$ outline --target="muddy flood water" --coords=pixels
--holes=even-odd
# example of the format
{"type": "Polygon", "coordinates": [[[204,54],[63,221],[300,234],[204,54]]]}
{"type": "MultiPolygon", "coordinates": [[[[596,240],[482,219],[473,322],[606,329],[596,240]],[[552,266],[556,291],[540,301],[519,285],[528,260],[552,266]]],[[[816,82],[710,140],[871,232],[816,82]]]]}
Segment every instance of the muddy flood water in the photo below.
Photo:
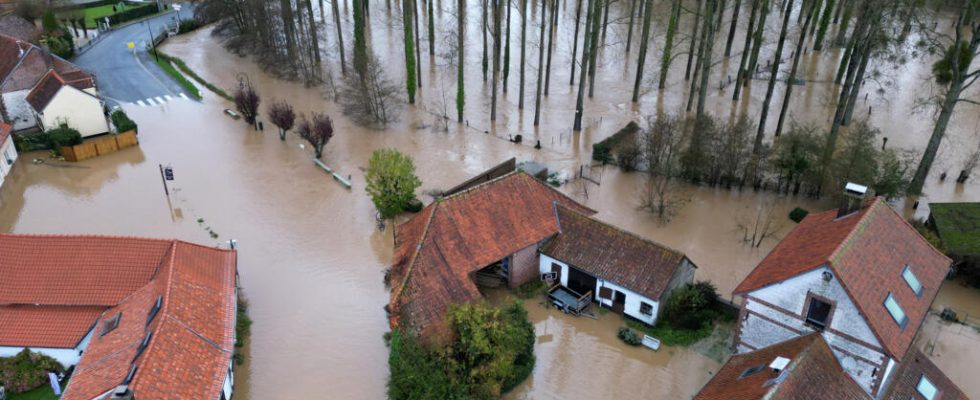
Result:
{"type": "MultiPolygon", "coordinates": [[[[240,399],[384,398],[388,351],[381,336],[389,329],[383,308],[389,298],[381,279],[392,258],[392,229],[377,230],[374,207],[364,191],[364,170],[372,150],[392,146],[414,157],[423,192],[449,187],[510,157],[541,162],[568,177],[588,162],[592,143],[613,133],[628,121],[659,112],[680,113],[686,97],[682,57],[674,62],[667,91],[646,90],[638,106],[629,103],[636,50],[626,66],[622,61],[626,25],[611,25],[601,54],[596,97],[586,102],[586,130],[571,133],[575,91],[568,84],[574,2],[563,0],[554,57],[550,96],[544,101],[540,128],[532,127],[537,37],[536,23],[528,23],[528,95],[524,112],[517,110],[519,24],[513,29],[510,86],[494,128],[490,128],[488,86],[481,81],[478,12],[470,10],[466,70],[468,127],[451,122],[442,127],[443,92],[452,108],[456,78],[442,58],[423,55],[424,83],[418,108],[404,108],[398,121],[384,130],[362,129],[341,114],[329,87],[309,87],[272,78],[250,60],[226,52],[208,28],[170,39],[161,49],[182,59],[201,76],[222,88],[236,88],[238,73],[245,73],[268,105],[272,99],[286,99],[301,112],[324,111],[334,118],[335,136],[326,147],[322,160],[341,174],[351,176],[354,187],[349,191],[312,164],[312,152],[293,133],[282,143],[268,120],[262,133],[221,114],[230,104],[206,91],[204,102],[174,100],[161,107],[123,106],[140,127],[140,146],[79,163],[53,162],[43,152],[23,154],[0,192],[0,231],[22,233],[84,233],[178,238],[212,245],[236,239],[240,247],[239,268],[254,324],[247,363],[237,370],[235,396],[240,399]],[[157,165],[172,165],[176,177],[169,200],[164,194],[157,165]],[[507,142],[508,135],[523,133],[524,145],[507,142]],[[544,149],[531,148],[540,139],[544,149]]],[[[696,348],[663,348],[658,352],[625,346],[614,336],[621,317],[605,313],[596,320],[566,316],[531,300],[526,303],[538,334],[536,366],[532,377],[506,396],[515,399],[582,398],[690,398],[724,361],[696,348]]],[[[684,252],[699,266],[696,279],[713,281],[726,296],[794,225],[784,217],[774,238],[753,249],[742,242],[736,221],[767,204],[781,217],[797,206],[812,210],[834,207],[825,201],[754,192],[681,185],[677,190],[687,201],[668,224],[636,208],[645,176],[608,167],[599,170],[601,185],[572,180],[560,189],[598,212],[598,218],[684,252]]],[[[871,122],[883,130],[892,146],[923,148],[931,127],[930,116],[909,111],[929,67],[916,62],[900,68],[886,95],[870,95],[871,122]]],[[[965,185],[938,182],[939,170],[955,169],[980,139],[980,115],[963,110],[956,114],[922,202],[980,200],[976,177],[965,185]]],[[[964,356],[959,347],[973,343],[935,321],[919,343],[933,348],[936,361],[971,397],[980,398],[980,383],[963,372],[980,369],[980,355],[964,356]]],[[[403,66],[400,13],[374,1],[369,34],[374,51],[391,66],[403,66]]],[[[792,119],[827,123],[830,84],[811,84],[795,92],[792,119]]],[[[741,102],[732,104],[729,90],[712,94],[709,108],[715,116],[757,115],[765,85],[757,80],[741,102]]],[[[805,56],[801,69],[810,79],[827,80],[840,55],[830,51],[805,56]]],[[[976,311],[980,292],[945,288],[936,302],[976,311]]],[[[330,9],[325,11],[326,56],[336,80],[340,78],[330,9]]],[[[453,2],[437,2],[437,28],[453,26],[453,2]]],[[[656,20],[648,65],[658,62],[664,21],[656,20]]],[[[728,60],[712,71],[719,81],[736,68],[728,60]]],[[[388,68],[392,81],[403,83],[404,68],[388,68]]],[[[610,21],[620,20],[623,1],[611,9],[610,21]]],[[[531,1],[529,14],[538,15],[540,3],[531,1]]],[[[911,216],[911,201],[898,204],[911,216]]],[[[437,48],[447,33],[439,31],[437,48]]]]}

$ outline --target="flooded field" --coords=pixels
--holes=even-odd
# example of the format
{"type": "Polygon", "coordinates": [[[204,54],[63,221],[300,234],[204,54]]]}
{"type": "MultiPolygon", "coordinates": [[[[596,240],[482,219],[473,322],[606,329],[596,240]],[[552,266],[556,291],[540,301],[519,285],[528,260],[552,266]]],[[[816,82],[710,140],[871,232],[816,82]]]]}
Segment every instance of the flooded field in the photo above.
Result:
{"type": "MultiPolygon", "coordinates": [[[[207,80],[225,89],[238,86],[237,74],[244,73],[263,98],[263,112],[272,99],[287,99],[301,112],[324,111],[334,118],[335,134],[322,159],[342,175],[351,175],[355,188],[347,190],[311,164],[312,151],[292,134],[282,143],[269,122],[261,133],[220,113],[231,105],[206,91],[204,103],[177,100],[156,108],[124,106],[140,127],[140,147],[75,164],[51,161],[42,153],[24,154],[0,191],[0,231],[23,233],[88,233],[178,238],[203,243],[239,240],[241,276],[254,322],[249,363],[237,372],[236,399],[384,398],[388,353],[381,337],[389,328],[383,307],[389,298],[381,280],[392,256],[392,230],[378,231],[373,206],[365,194],[363,170],[373,149],[392,146],[414,156],[423,191],[444,189],[510,157],[541,162],[569,177],[590,159],[591,144],[615,132],[628,121],[658,112],[679,113],[685,97],[682,57],[674,62],[667,91],[646,91],[638,105],[629,104],[636,50],[623,66],[625,25],[611,25],[602,49],[596,95],[586,103],[587,129],[573,135],[574,89],[568,83],[574,1],[563,1],[552,70],[550,96],[544,101],[540,128],[532,127],[534,66],[530,67],[525,110],[517,110],[517,46],[512,48],[510,85],[495,126],[489,124],[489,86],[481,80],[479,45],[466,49],[467,124],[441,126],[444,92],[451,112],[455,78],[441,58],[423,55],[424,81],[419,109],[404,108],[399,121],[383,131],[360,128],[339,112],[330,87],[309,87],[272,78],[249,59],[230,54],[205,30],[169,39],[162,50],[181,58],[207,80]],[[158,164],[171,165],[177,175],[169,200],[162,191],[158,164]],[[526,137],[522,146],[505,140],[518,132],[526,137]],[[530,147],[540,139],[542,150],[530,147]]],[[[608,398],[623,397],[690,398],[721,364],[693,350],[665,348],[658,352],[624,346],[615,336],[620,317],[611,313],[594,320],[568,317],[529,300],[528,307],[538,335],[534,376],[508,395],[512,398],[608,398]]],[[[684,252],[699,266],[696,278],[714,281],[726,296],[794,224],[784,218],[776,236],[755,249],[742,242],[736,221],[766,204],[781,218],[797,205],[812,211],[835,206],[826,202],[771,194],[681,185],[677,190],[688,201],[667,225],[637,208],[638,192],[646,178],[607,167],[601,171],[601,185],[575,180],[561,190],[600,212],[597,217],[684,252]]],[[[892,146],[922,148],[932,128],[930,115],[909,112],[929,67],[916,63],[895,71],[895,84],[884,96],[870,95],[871,122],[883,130],[892,146]]],[[[976,177],[964,186],[936,179],[941,170],[958,168],[967,150],[980,141],[980,114],[958,110],[926,189],[928,201],[975,201],[980,198],[976,177]]],[[[378,1],[372,3],[370,38],[374,52],[394,66],[402,66],[401,22],[378,1]]],[[[980,390],[963,372],[980,368],[980,357],[957,355],[959,343],[941,333],[935,361],[972,397],[980,397],[980,390]]],[[[832,84],[812,84],[795,92],[792,119],[827,123],[832,84]]],[[[732,104],[729,90],[712,96],[709,107],[714,115],[757,114],[765,89],[758,80],[740,103],[732,104]]],[[[837,62],[835,51],[804,56],[803,72],[817,80],[827,80],[837,62]]],[[[980,302],[980,291],[961,291],[947,283],[937,302],[974,310],[980,302]]],[[[437,27],[452,26],[452,1],[437,5],[437,27]]],[[[479,44],[478,12],[470,10],[470,43],[479,44]]],[[[332,23],[328,23],[327,59],[337,59],[332,23]]],[[[536,31],[529,22],[528,58],[536,60],[536,31]]],[[[713,70],[719,81],[736,68],[728,61],[713,70]]],[[[660,40],[651,39],[649,66],[658,62],[660,40]]],[[[404,67],[387,69],[394,82],[403,83],[404,67]]],[[[623,2],[616,2],[609,20],[618,20],[623,2]]],[[[531,1],[529,15],[538,15],[540,3],[531,1]]],[[[655,22],[654,35],[663,35],[663,26],[655,22]]],[[[512,30],[512,42],[519,43],[519,29],[512,30]]],[[[438,33],[437,48],[446,35],[438,33]]]]}

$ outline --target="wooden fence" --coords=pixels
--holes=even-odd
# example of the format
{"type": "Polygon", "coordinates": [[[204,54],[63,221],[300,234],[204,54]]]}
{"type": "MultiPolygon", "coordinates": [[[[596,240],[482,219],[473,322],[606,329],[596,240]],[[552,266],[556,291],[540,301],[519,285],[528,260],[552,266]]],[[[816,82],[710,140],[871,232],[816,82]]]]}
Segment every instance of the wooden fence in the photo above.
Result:
{"type": "Polygon", "coordinates": [[[89,140],[87,140],[81,144],[68,147],[61,147],[60,151],[66,161],[76,162],[115,152],[119,150],[138,145],[138,141],[135,129],[118,134],[112,135],[112,134],[89,140]]]}

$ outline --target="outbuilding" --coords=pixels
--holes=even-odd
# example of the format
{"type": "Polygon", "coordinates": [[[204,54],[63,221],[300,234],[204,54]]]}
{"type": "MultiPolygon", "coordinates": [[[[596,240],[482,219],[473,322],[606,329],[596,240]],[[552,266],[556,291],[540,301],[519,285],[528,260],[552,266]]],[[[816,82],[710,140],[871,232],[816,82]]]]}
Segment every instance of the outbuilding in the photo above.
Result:
{"type": "Polygon", "coordinates": [[[97,95],[92,77],[82,71],[60,74],[52,68],[37,84],[28,95],[26,99],[35,111],[37,120],[41,129],[45,131],[56,128],[63,123],[74,129],[78,130],[82,137],[87,137],[107,133],[109,129],[107,119],[103,111],[103,104],[97,95]]]}

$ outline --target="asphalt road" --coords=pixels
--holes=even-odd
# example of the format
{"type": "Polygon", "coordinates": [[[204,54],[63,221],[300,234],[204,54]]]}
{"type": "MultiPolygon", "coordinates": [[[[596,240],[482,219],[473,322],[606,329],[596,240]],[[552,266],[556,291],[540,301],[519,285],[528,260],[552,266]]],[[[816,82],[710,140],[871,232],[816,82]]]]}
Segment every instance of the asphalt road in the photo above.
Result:
{"type": "MultiPolygon", "coordinates": [[[[165,24],[173,24],[177,17],[177,12],[171,11],[147,20],[129,25],[103,34],[93,46],[75,58],[73,62],[96,75],[99,90],[109,103],[136,103],[142,105],[158,105],[164,101],[181,96],[183,88],[161,70],[153,61],[153,54],[144,49],[150,42],[150,30],[155,34],[163,31],[165,24]],[[128,43],[135,43],[135,49],[128,49],[128,43]]],[[[180,18],[187,19],[193,15],[193,5],[184,3],[180,13],[180,18]]]]}

